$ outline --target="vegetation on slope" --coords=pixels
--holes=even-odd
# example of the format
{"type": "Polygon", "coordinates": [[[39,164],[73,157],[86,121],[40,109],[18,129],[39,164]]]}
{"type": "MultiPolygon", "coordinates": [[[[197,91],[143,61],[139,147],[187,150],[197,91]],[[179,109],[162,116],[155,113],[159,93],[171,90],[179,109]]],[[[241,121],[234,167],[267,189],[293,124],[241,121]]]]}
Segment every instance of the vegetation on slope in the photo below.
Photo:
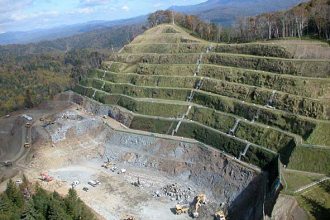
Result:
{"type": "Polygon", "coordinates": [[[330,130],[330,122],[319,122],[313,132],[309,137],[306,142],[309,144],[313,144],[320,145],[330,146],[330,134],[329,136],[330,130]]]}
{"type": "Polygon", "coordinates": [[[74,189],[70,189],[67,195],[63,198],[57,192],[49,193],[37,185],[33,186],[26,178],[23,178],[23,183],[18,186],[11,180],[9,180],[6,190],[0,195],[0,219],[7,220],[15,220],[24,219],[28,220],[32,219],[45,220],[57,220],[61,219],[70,220],[79,219],[84,220],[92,220],[96,218],[90,210],[79,198],[75,190],[74,189]]]}
{"type": "Polygon", "coordinates": [[[319,220],[328,219],[330,215],[330,180],[323,182],[312,188],[312,189],[297,196],[296,197],[300,206],[304,208],[308,213],[310,217],[310,219],[315,220],[319,220]]]}
{"type": "MultiPolygon", "coordinates": [[[[246,69],[226,66],[212,65],[202,64],[200,70],[199,75],[229,82],[237,83],[277,90],[296,95],[314,98],[317,98],[323,96],[330,92],[328,88],[330,87],[330,80],[322,78],[316,79],[309,79],[285,75],[274,74],[267,72],[246,69]]],[[[195,69],[195,65],[184,64],[162,65],[156,64],[140,63],[137,67],[137,73],[143,75],[152,75],[180,76],[184,77],[191,76],[195,69]]]]}
{"type": "Polygon", "coordinates": [[[294,194],[294,190],[295,191],[307,185],[320,180],[326,176],[326,175],[323,174],[311,173],[302,172],[294,170],[286,169],[282,169],[282,175],[285,180],[284,191],[286,193],[290,194],[294,194]]]}
{"type": "Polygon", "coordinates": [[[288,164],[288,168],[293,169],[306,171],[310,172],[321,173],[325,174],[330,175],[330,148],[307,147],[298,146],[297,146],[293,152],[290,158],[290,163],[288,164]]]}
{"type": "Polygon", "coordinates": [[[283,192],[294,196],[297,200],[300,206],[306,211],[309,216],[309,219],[317,220],[320,219],[327,219],[330,215],[330,182],[329,180],[322,182],[317,185],[302,191],[295,193],[293,192],[309,184],[319,181],[327,175],[313,173],[301,172],[300,171],[283,169],[282,171],[282,175],[285,180],[285,184],[283,192]]]}

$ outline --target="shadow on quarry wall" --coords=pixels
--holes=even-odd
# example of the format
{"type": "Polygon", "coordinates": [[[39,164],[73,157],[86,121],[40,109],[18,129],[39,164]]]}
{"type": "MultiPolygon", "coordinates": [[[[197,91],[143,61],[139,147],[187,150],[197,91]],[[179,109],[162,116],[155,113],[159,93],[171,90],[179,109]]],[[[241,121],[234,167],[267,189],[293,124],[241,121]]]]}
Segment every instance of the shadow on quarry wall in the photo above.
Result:
{"type": "Polygon", "coordinates": [[[258,220],[263,218],[263,206],[264,196],[266,192],[266,186],[267,176],[265,173],[261,173],[261,174],[253,179],[248,185],[235,199],[231,204],[228,209],[228,219],[253,220],[258,220]]]}

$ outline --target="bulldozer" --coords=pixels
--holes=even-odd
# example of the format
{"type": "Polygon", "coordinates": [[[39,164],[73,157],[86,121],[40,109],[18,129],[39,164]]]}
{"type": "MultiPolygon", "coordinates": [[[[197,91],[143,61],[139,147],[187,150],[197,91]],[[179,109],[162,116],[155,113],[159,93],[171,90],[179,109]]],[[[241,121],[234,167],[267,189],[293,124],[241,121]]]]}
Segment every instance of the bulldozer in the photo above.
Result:
{"type": "Polygon", "coordinates": [[[183,205],[177,204],[175,207],[175,211],[177,215],[184,214],[182,213],[187,213],[189,209],[189,205],[183,205]]]}
{"type": "Polygon", "coordinates": [[[216,220],[226,220],[226,218],[224,213],[221,209],[220,211],[216,212],[215,215],[214,214],[216,220]]]}
{"type": "Polygon", "coordinates": [[[199,215],[198,210],[202,204],[206,204],[206,195],[202,193],[200,194],[199,195],[195,197],[194,202],[194,209],[193,214],[192,212],[194,218],[197,218],[199,215]]]}

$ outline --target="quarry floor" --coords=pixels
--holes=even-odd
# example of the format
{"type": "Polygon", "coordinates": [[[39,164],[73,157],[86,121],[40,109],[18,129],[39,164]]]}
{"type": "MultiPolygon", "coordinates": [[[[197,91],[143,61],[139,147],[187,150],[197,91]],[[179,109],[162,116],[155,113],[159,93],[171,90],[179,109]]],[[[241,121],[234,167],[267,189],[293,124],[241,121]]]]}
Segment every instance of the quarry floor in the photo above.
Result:
{"type": "MultiPolygon", "coordinates": [[[[109,168],[107,169],[101,166],[108,160],[102,156],[103,153],[100,147],[103,143],[93,134],[88,134],[78,138],[72,136],[60,141],[56,143],[49,141],[51,139],[43,127],[44,122],[38,119],[50,115],[52,121],[57,120],[59,116],[57,112],[73,111],[82,116],[94,120],[102,120],[110,126],[114,128],[127,129],[119,123],[109,118],[105,119],[101,116],[95,116],[87,112],[76,105],[69,104],[56,106],[53,103],[42,111],[38,109],[24,111],[25,114],[33,117],[32,125],[35,130],[32,135],[35,142],[32,148],[19,147],[16,149],[11,149],[10,155],[13,157],[8,159],[17,160],[10,169],[1,166],[2,180],[12,176],[14,180],[22,179],[22,174],[26,175],[31,182],[37,182],[44,188],[50,191],[57,191],[64,196],[72,186],[72,182],[79,181],[79,184],[75,188],[80,198],[97,213],[99,219],[107,219],[111,220],[124,219],[131,216],[137,219],[179,219],[192,219],[188,214],[176,215],[173,209],[176,204],[180,203],[184,204],[192,202],[196,195],[203,192],[208,194],[205,190],[201,191],[191,182],[184,181],[179,178],[175,178],[165,173],[146,167],[136,167],[124,162],[117,161],[114,166],[118,168],[114,172],[109,168]],[[189,191],[189,199],[185,200],[165,195],[162,188],[175,183],[177,188],[183,191],[189,191]],[[55,179],[50,182],[41,181],[39,175],[44,172],[47,173],[55,179]],[[94,187],[87,183],[91,180],[97,180],[101,183],[94,187]],[[134,186],[133,183],[139,181],[141,186],[134,186]],[[126,173],[120,173],[120,169],[125,169],[126,173]],[[85,187],[89,188],[87,192],[82,189],[85,187]],[[159,192],[159,197],[155,194],[159,192]]],[[[0,120],[6,120],[6,124],[14,123],[14,127],[18,127],[24,131],[25,123],[17,124],[17,120],[24,112],[18,112],[0,120]]],[[[23,140],[26,132],[17,132],[17,136],[21,135],[23,140]]],[[[6,181],[0,185],[0,191],[4,190],[6,181]]],[[[211,214],[204,219],[213,219],[211,214]]],[[[10,131],[5,131],[2,129],[1,133],[10,133],[10,131]]],[[[106,135],[100,129],[100,136],[106,135]]],[[[18,147],[21,144],[19,140],[16,144],[18,147]]],[[[112,146],[117,147],[119,151],[121,146],[112,146]]],[[[14,129],[10,126],[6,128],[14,129]]],[[[10,137],[12,140],[16,137],[10,137]]],[[[182,138],[173,138],[178,139],[182,140],[182,138]]]]}
{"type": "MultiPolygon", "coordinates": [[[[70,187],[73,181],[79,180],[81,182],[75,188],[80,198],[100,216],[100,219],[107,219],[111,220],[122,219],[133,216],[137,219],[192,219],[186,214],[180,215],[176,215],[171,211],[179,201],[172,201],[170,197],[161,196],[161,197],[154,196],[154,192],[158,191],[161,192],[161,188],[167,184],[178,183],[185,189],[192,186],[177,179],[173,179],[161,175],[157,172],[150,172],[150,170],[136,169],[124,165],[119,167],[126,167],[128,171],[124,174],[120,174],[100,167],[101,163],[96,162],[87,164],[76,164],[49,170],[49,175],[53,176],[55,180],[48,183],[41,182],[42,187],[50,191],[55,190],[61,194],[65,195],[70,187]],[[100,181],[100,185],[93,187],[88,184],[88,180],[96,180],[100,181]],[[137,181],[138,176],[142,185],[138,187],[131,184],[137,181]],[[89,189],[86,193],[83,189],[85,187],[89,189]]],[[[38,176],[37,172],[29,172],[27,176],[38,176]]]]}

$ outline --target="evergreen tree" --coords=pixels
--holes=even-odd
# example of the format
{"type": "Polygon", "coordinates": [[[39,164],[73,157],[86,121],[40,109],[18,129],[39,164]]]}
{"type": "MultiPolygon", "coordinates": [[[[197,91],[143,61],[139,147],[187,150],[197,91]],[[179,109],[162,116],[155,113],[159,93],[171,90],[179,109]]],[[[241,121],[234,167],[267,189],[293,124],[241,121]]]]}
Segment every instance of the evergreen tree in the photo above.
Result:
{"type": "Polygon", "coordinates": [[[45,220],[45,217],[36,210],[34,206],[33,200],[32,199],[28,201],[27,200],[25,208],[22,213],[21,218],[23,220],[45,220]]]}
{"type": "Polygon", "coordinates": [[[0,194],[0,219],[3,220],[16,220],[20,219],[19,217],[20,209],[15,205],[13,203],[4,192],[1,196],[0,194]]]}
{"type": "Polygon", "coordinates": [[[72,188],[70,188],[68,194],[65,198],[64,201],[65,201],[66,209],[67,213],[74,219],[76,219],[78,215],[79,217],[81,209],[79,208],[77,192],[72,188]]]}
{"type": "Polygon", "coordinates": [[[77,195],[77,192],[72,188],[70,189],[69,190],[68,194],[64,199],[67,210],[67,213],[75,220],[91,220],[96,219],[94,216],[94,215],[85,204],[81,201],[77,195]]]}
{"type": "Polygon", "coordinates": [[[9,199],[6,194],[2,194],[0,197],[0,219],[10,219],[12,209],[13,205],[12,203],[9,199]]]}
{"type": "Polygon", "coordinates": [[[47,216],[47,213],[49,201],[49,197],[46,191],[41,188],[41,187],[37,185],[36,188],[36,192],[34,196],[33,194],[33,198],[34,206],[38,212],[40,212],[43,216],[47,216]]]}
{"type": "Polygon", "coordinates": [[[4,194],[0,196],[0,213],[2,213],[9,212],[11,209],[12,203],[8,198],[6,194],[4,194]]]}
{"type": "Polygon", "coordinates": [[[21,192],[14,182],[10,179],[8,183],[7,182],[7,187],[5,191],[5,192],[9,199],[13,204],[19,208],[22,208],[24,204],[23,194],[21,192]]]}
{"type": "Polygon", "coordinates": [[[78,198],[77,193],[74,189],[70,189],[68,195],[64,198],[60,196],[57,192],[49,193],[37,185],[34,191],[30,189],[33,188],[27,179],[23,177],[23,182],[21,185],[20,190],[11,179],[8,183],[7,188],[4,193],[0,194],[0,220],[21,220],[19,219],[28,220],[92,220],[96,219],[94,215],[84,203],[78,198]],[[32,197],[28,196],[24,197],[22,191],[29,191],[29,195],[32,194],[32,197]]]}
{"type": "Polygon", "coordinates": [[[62,207],[63,204],[64,206],[64,200],[59,194],[59,192],[58,194],[55,190],[52,194],[52,198],[60,202],[62,207]]]}
{"type": "Polygon", "coordinates": [[[61,207],[61,206],[60,202],[52,198],[52,199],[49,200],[49,204],[47,212],[47,220],[68,220],[72,219],[67,213],[66,215],[66,210],[64,208],[66,207],[61,207]]]}

